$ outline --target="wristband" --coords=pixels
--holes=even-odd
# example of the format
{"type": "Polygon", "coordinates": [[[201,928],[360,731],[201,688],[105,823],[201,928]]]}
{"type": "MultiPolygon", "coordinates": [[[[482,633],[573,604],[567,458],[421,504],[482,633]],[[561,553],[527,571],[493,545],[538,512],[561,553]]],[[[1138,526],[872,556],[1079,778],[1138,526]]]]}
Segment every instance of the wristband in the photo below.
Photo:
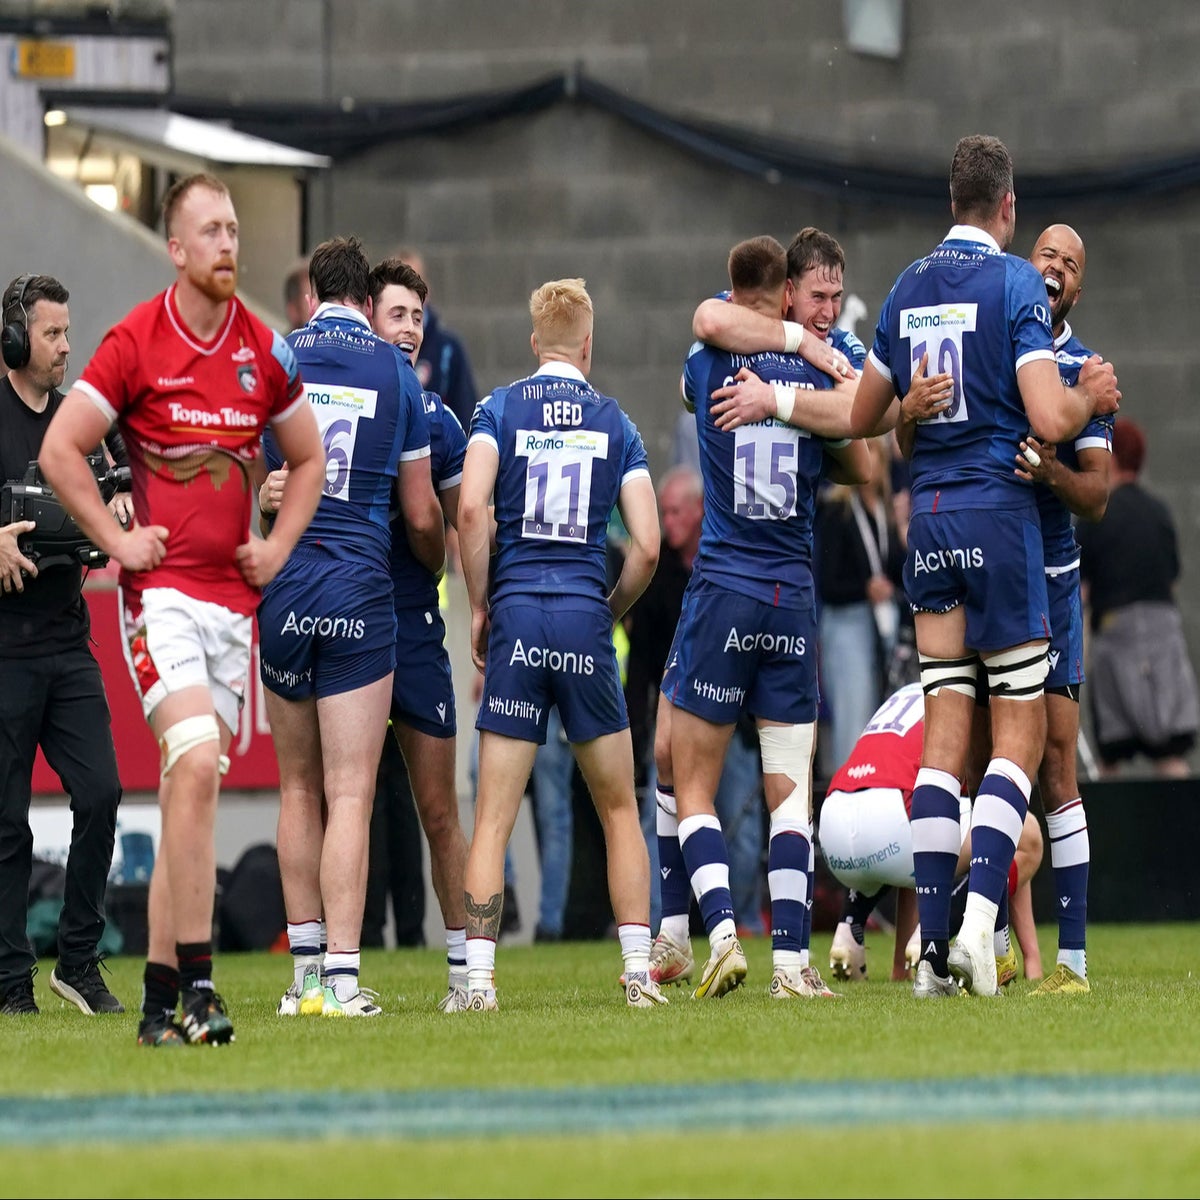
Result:
{"type": "Polygon", "coordinates": [[[788,353],[794,353],[798,352],[803,342],[805,333],[803,325],[785,319],[782,323],[784,331],[784,351],[788,353]]]}
{"type": "Polygon", "coordinates": [[[794,408],[796,391],[792,386],[777,383],[773,385],[776,408],[776,416],[782,422],[787,423],[792,414],[794,408]]]}

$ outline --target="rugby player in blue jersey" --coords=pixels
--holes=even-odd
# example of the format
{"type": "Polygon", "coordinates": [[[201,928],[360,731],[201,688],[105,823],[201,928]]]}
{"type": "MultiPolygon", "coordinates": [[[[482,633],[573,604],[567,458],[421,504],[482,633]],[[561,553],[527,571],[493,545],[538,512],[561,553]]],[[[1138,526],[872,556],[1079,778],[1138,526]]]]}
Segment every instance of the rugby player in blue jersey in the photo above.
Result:
{"type": "MultiPolygon", "coordinates": [[[[743,304],[731,304],[729,291],[699,304],[693,319],[693,333],[701,341],[731,352],[749,353],[794,348],[813,366],[851,382],[865,360],[866,350],[854,334],[837,328],[844,292],[845,255],[835,238],[813,227],[805,227],[795,235],[788,247],[784,314],[760,312],[743,304]]],[[[651,973],[661,984],[689,980],[694,966],[687,929],[691,888],[682,857],[670,759],[670,707],[665,698],[659,702],[656,729],[656,829],[659,845],[662,922],[651,953],[651,973]]],[[[778,415],[780,395],[790,398],[789,423],[841,438],[846,433],[853,390],[847,383],[828,391],[769,384],[743,365],[730,386],[718,388],[713,395],[718,428],[729,430],[778,415]]],[[[810,859],[805,919],[800,951],[806,995],[833,996],[808,958],[814,859],[810,859]]]]}
{"type": "MultiPolygon", "coordinates": [[[[415,556],[398,513],[392,520],[391,567],[397,623],[397,650],[391,709],[391,726],[403,754],[421,824],[429,843],[432,882],[445,925],[449,974],[448,991],[438,1005],[442,1011],[455,1011],[466,1005],[465,917],[462,880],[468,845],[460,822],[455,777],[456,708],[450,662],[445,647],[445,626],[438,605],[438,577],[415,556]]],[[[414,364],[422,343],[427,286],[415,269],[397,256],[378,263],[371,271],[372,325],[377,334],[398,347],[414,364]]],[[[432,479],[448,526],[456,529],[466,437],[458,418],[435,392],[423,391],[422,397],[430,428],[432,479]]]]}
{"type": "MultiPolygon", "coordinates": [[[[713,802],[730,734],[743,708],[757,719],[770,824],[768,879],[771,902],[774,971],[769,993],[780,1000],[812,994],[802,975],[801,940],[805,916],[811,841],[811,775],[817,706],[815,592],[812,571],[812,526],[816,488],[831,454],[847,483],[868,479],[871,459],[863,442],[827,442],[773,417],[729,432],[717,427],[709,396],[745,367],[789,390],[831,388],[834,381],[791,352],[733,354],[696,342],[683,369],[685,400],[695,408],[706,504],[700,544],[662,684],[683,861],[709,935],[710,954],[694,994],[698,998],[720,996],[743,982],[747,965],[737,935],[728,882],[728,854],[713,802]]],[[[784,312],[788,257],[775,238],[759,237],[737,244],[728,256],[733,303],[772,317],[784,312]]]]}
{"type": "Polygon", "coordinates": [[[993,926],[1045,743],[1045,688],[1050,622],[1040,522],[1032,488],[1012,470],[1013,457],[1031,429],[1041,444],[1072,440],[1095,414],[1115,411],[1120,397],[1112,367],[1093,357],[1081,366],[1075,387],[1065,387],[1058,372],[1045,281],[1030,262],[1005,253],[1016,227],[1012,159],[998,138],[977,134],[958,141],[952,163],[949,189],[955,225],[941,244],[902,273],[885,302],[852,409],[852,431],[869,435],[890,423],[914,376],[930,368],[946,379],[950,404],[917,427],[912,456],[912,513],[904,587],[914,610],[927,714],[922,764],[912,795],[914,865],[923,945],[913,995],[927,999],[956,994],[955,978],[975,994],[996,994],[993,926]],[[949,945],[949,904],[959,838],[957,800],[965,770],[977,678],[975,654],[982,658],[990,700],[992,755],[973,808],[970,880],[966,913],[952,950],[949,945]]]}
{"type": "MultiPolygon", "coordinates": [[[[279,1004],[280,1015],[375,1016],[381,1009],[359,983],[360,939],[366,880],[368,832],[378,764],[388,719],[396,652],[396,620],[389,560],[391,498],[397,488],[409,539],[417,559],[430,571],[440,571],[445,554],[442,512],[431,485],[429,425],[415,373],[405,355],[371,331],[370,267],[357,239],[335,238],[316,248],[309,263],[313,292],[319,303],[308,324],[287,338],[304,372],[305,392],[322,433],[327,462],[324,492],[313,520],[259,605],[261,672],[280,771],[281,798],[278,845],[295,980],[279,1004]],[[328,948],[321,963],[320,922],[324,916],[328,948]]],[[[266,466],[277,473],[284,465],[270,435],[264,438],[266,466]]],[[[273,508],[277,475],[260,489],[260,502],[268,518],[273,508]]]]}
{"type": "Polygon", "coordinates": [[[641,438],[618,404],[586,383],[592,362],[593,309],[582,279],[564,279],[543,284],[531,295],[532,348],[540,366],[532,376],[496,390],[479,403],[471,425],[459,504],[460,549],[472,616],[473,656],[485,679],[476,727],[481,731],[475,825],[465,873],[469,1011],[496,1009],[495,953],[501,918],[504,855],[538,745],[545,741],[549,708],[555,704],[600,818],[607,848],[609,891],[622,951],[627,1004],[637,1008],[666,1003],[649,974],[649,860],[638,817],[628,719],[612,639],[612,627],[643,591],[657,565],[660,537],[657,504],[641,438]],[[620,576],[610,594],[606,587],[605,531],[615,505],[631,538],[620,576]],[[489,567],[492,521],[488,507],[494,496],[496,554],[489,567]]]}
{"type": "MultiPolygon", "coordinates": [[[[1034,489],[1041,524],[1051,632],[1045,688],[1047,727],[1045,750],[1038,775],[1050,839],[1059,931],[1057,967],[1034,994],[1076,994],[1089,991],[1086,962],[1086,912],[1090,849],[1086,819],[1076,773],[1080,689],[1083,682],[1083,626],[1079,568],[1080,552],[1073,533],[1072,513],[1094,522],[1101,519],[1108,503],[1113,417],[1093,418],[1075,438],[1055,446],[1029,434],[1015,455],[1016,475],[1038,485],[1034,489]]],[[[1072,387],[1092,354],[1075,336],[1066,319],[1081,295],[1086,259],[1083,241],[1069,225],[1055,224],[1042,231],[1029,259],[1044,279],[1049,299],[1055,356],[1064,385],[1072,387]]],[[[943,406],[924,402],[910,394],[903,406],[907,420],[897,433],[907,443],[915,431],[916,408],[923,416],[934,416],[943,406]]]]}

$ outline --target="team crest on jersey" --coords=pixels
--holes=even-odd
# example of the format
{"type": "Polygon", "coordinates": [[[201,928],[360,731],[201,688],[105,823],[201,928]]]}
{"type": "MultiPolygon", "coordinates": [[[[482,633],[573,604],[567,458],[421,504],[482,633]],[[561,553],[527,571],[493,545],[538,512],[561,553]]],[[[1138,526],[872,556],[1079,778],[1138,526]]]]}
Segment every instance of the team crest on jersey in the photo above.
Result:
{"type": "Polygon", "coordinates": [[[258,382],[256,365],[249,362],[237,367],[237,373],[238,381],[244,393],[251,394],[256,390],[258,382]]]}

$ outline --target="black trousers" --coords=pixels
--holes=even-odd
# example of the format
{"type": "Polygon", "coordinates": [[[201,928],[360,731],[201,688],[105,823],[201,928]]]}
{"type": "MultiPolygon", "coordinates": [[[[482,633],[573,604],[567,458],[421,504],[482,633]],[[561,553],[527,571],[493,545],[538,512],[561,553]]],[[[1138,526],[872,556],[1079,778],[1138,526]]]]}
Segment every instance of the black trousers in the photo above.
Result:
{"type": "Polygon", "coordinates": [[[64,904],[59,927],[59,959],[76,966],[93,957],[104,928],[103,902],[113,854],[117,810],[121,795],[109,710],[99,666],[86,645],[63,653],[23,659],[0,659],[0,988],[27,974],[36,963],[26,933],[33,841],[29,820],[33,766],[38,745],[69,796],[73,820],[72,837],[67,864],[64,904]]]}
{"type": "Polygon", "coordinates": [[[383,947],[388,894],[391,894],[397,947],[424,946],[425,888],[423,869],[423,836],[404,759],[390,727],[385,742],[377,778],[377,788],[370,827],[369,860],[361,943],[363,947],[383,947]]]}

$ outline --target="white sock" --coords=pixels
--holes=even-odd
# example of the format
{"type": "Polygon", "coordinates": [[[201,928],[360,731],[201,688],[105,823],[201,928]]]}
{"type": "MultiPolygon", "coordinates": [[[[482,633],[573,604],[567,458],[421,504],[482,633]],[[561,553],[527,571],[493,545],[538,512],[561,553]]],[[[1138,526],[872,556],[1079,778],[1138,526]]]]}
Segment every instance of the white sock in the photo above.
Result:
{"type": "Polygon", "coordinates": [[[784,969],[790,971],[798,971],[806,964],[802,961],[803,951],[772,950],[772,961],[773,969],[784,969]]]}
{"type": "Polygon", "coordinates": [[[324,967],[326,978],[326,986],[331,987],[336,998],[342,1002],[350,1000],[359,990],[360,950],[333,953],[328,951],[325,956],[324,967]]]}
{"type": "Polygon", "coordinates": [[[970,937],[978,938],[982,930],[990,936],[994,934],[997,915],[999,906],[978,893],[970,892],[967,898],[963,921],[958,937],[965,942],[970,937]]]}
{"type": "Polygon", "coordinates": [[[1059,949],[1057,955],[1057,963],[1066,966],[1081,978],[1087,979],[1086,955],[1086,950],[1071,950],[1059,949]]]}
{"type": "Polygon", "coordinates": [[[618,926],[618,933],[627,980],[636,975],[648,977],[649,965],[649,956],[651,944],[649,924],[623,923],[618,926]]]}
{"type": "Polygon", "coordinates": [[[287,933],[290,951],[293,957],[294,983],[297,988],[301,988],[308,965],[312,962],[320,962],[320,945],[319,922],[314,920],[287,924],[287,933]]]}
{"type": "Polygon", "coordinates": [[[467,983],[466,952],[466,939],[465,928],[450,929],[446,928],[447,958],[450,986],[458,986],[465,987],[467,983]]]}
{"type": "Polygon", "coordinates": [[[710,947],[715,951],[719,943],[727,939],[736,937],[736,924],[732,919],[726,918],[717,923],[710,935],[710,947]]]}
{"type": "Polygon", "coordinates": [[[466,937],[466,960],[469,990],[473,992],[490,990],[494,988],[494,978],[496,943],[492,938],[482,938],[466,937]]]}
{"type": "Polygon", "coordinates": [[[1000,958],[1007,956],[1011,948],[1009,932],[1009,927],[1006,926],[1001,929],[995,930],[993,937],[994,953],[995,957],[1000,958]]]}
{"type": "Polygon", "coordinates": [[[690,941],[690,923],[688,914],[662,917],[660,924],[660,935],[666,935],[678,945],[686,947],[690,941]]]}

